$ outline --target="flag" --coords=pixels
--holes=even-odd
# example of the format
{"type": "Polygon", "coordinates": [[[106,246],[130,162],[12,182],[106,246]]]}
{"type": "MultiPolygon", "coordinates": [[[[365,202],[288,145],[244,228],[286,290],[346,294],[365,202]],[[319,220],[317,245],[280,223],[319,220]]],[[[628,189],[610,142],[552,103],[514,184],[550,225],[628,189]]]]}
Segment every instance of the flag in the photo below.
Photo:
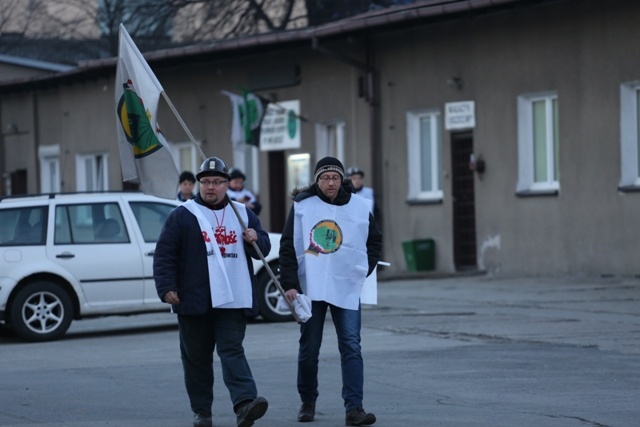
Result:
{"type": "Polygon", "coordinates": [[[163,88],[122,24],[121,23],[119,37],[119,50],[115,85],[116,123],[122,171],[123,181],[139,183],[143,192],[168,199],[175,199],[177,192],[179,175],[166,141],[157,123],[157,112],[159,100],[163,88]]]}
{"type": "Polygon", "coordinates": [[[244,143],[258,147],[260,144],[260,131],[263,119],[264,119],[269,101],[251,92],[244,91],[243,95],[239,95],[226,91],[221,92],[229,97],[232,104],[233,112],[231,139],[234,145],[244,143]]]}
{"type": "Polygon", "coordinates": [[[244,101],[241,118],[244,132],[244,139],[247,144],[259,147],[260,145],[260,132],[262,124],[269,102],[258,95],[245,91],[244,94],[244,101]]]}
{"type": "Polygon", "coordinates": [[[222,95],[223,94],[229,97],[232,107],[233,115],[232,120],[231,139],[232,143],[236,148],[245,142],[243,129],[240,117],[244,102],[244,97],[227,91],[222,91],[222,95]]]}

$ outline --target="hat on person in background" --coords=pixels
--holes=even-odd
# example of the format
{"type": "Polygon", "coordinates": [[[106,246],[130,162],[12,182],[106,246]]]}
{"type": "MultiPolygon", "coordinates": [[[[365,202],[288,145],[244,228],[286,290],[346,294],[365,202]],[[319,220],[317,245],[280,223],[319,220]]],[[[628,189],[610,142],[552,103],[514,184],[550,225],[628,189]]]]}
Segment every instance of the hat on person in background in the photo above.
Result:
{"type": "Polygon", "coordinates": [[[323,173],[328,172],[336,172],[341,176],[341,180],[344,179],[345,174],[343,164],[337,159],[333,157],[325,157],[318,161],[315,168],[314,177],[314,182],[317,183],[318,179],[323,173]]]}
{"type": "Polygon", "coordinates": [[[364,177],[364,172],[356,166],[351,166],[347,171],[347,177],[351,177],[353,175],[360,175],[363,179],[364,177]]]}
{"type": "Polygon", "coordinates": [[[243,180],[243,181],[246,180],[246,176],[243,174],[241,170],[237,169],[232,169],[230,172],[230,178],[231,180],[239,178],[243,180]]]}

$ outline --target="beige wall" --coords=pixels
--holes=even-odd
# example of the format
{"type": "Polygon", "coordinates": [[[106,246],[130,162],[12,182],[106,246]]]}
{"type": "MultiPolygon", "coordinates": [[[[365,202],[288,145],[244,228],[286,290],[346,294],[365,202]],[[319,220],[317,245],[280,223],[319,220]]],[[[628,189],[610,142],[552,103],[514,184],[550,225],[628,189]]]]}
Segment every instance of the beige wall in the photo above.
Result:
{"type": "Polygon", "coordinates": [[[636,22],[640,15],[640,3],[616,1],[605,4],[601,2],[567,2],[464,21],[459,21],[387,35],[378,39],[380,68],[386,79],[381,82],[383,94],[383,149],[389,164],[385,169],[385,235],[386,257],[397,266],[404,266],[400,241],[417,237],[432,237],[436,239],[438,271],[453,272],[451,185],[446,171],[450,166],[450,134],[443,135],[444,204],[412,206],[406,205],[406,139],[404,116],[406,111],[419,108],[438,108],[442,112],[446,101],[475,100],[477,125],[473,132],[475,151],[486,159],[487,170],[482,179],[475,179],[477,243],[480,263],[490,270],[502,274],[544,275],[549,274],[639,274],[640,256],[634,248],[640,238],[639,228],[632,225],[640,207],[640,194],[617,192],[620,175],[619,120],[619,85],[624,82],[640,79],[640,53],[636,41],[640,35],[636,22]],[[525,198],[516,197],[517,167],[517,95],[549,90],[557,91],[559,98],[560,130],[560,194],[556,196],[525,198]],[[450,88],[444,83],[451,76],[460,76],[465,84],[460,92],[450,88]],[[498,250],[492,244],[498,237],[500,242],[498,250]],[[490,248],[482,252],[483,243],[490,248]]]}

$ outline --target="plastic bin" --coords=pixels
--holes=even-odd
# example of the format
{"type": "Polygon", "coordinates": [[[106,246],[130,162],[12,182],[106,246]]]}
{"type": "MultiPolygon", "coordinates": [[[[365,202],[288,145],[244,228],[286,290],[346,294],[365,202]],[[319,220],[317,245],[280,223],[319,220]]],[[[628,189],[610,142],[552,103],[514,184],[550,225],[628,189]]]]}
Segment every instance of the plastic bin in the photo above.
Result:
{"type": "Polygon", "coordinates": [[[422,239],[406,241],[402,242],[404,255],[408,271],[430,271],[435,270],[435,240],[428,238],[430,239],[422,239]]]}

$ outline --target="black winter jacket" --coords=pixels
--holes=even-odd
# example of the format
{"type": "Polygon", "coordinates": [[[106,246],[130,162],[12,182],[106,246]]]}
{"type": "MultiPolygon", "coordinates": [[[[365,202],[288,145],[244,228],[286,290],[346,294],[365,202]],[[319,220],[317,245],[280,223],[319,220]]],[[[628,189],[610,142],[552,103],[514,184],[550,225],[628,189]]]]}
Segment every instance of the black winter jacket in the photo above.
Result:
{"type": "MultiPolygon", "coordinates": [[[[299,292],[301,292],[298,276],[298,264],[294,246],[294,238],[293,234],[294,230],[295,206],[292,206],[289,213],[280,241],[279,259],[281,284],[284,290],[295,289],[299,292]]],[[[297,191],[293,195],[293,200],[298,202],[312,196],[316,196],[326,203],[341,206],[349,203],[353,191],[350,181],[345,181],[339,190],[338,194],[333,203],[322,193],[316,184],[313,184],[307,188],[297,191]]],[[[368,275],[372,273],[381,257],[382,243],[382,234],[373,215],[369,213],[369,228],[366,246],[367,246],[368,266],[369,266],[368,275]]]]}
{"type": "MultiPolygon", "coordinates": [[[[177,291],[181,304],[172,306],[175,313],[187,315],[196,315],[205,314],[212,305],[211,300],[206,247],[202,237],[201,230],[196,217],[183,206],[179,206],[171,212],[165,223],[156,246],[153,265],[156,288],[159,298],[163,301],[166,293],[170,291],[177,291]]],[[[247,208],[248,222],[247,227],[255,230],[258,236],[257,245],[263,255],[267,256],[271,248],[268,233],[262,229],[259,219],[251,210],[247,208]]],[[[257,316],[257,288],[251,258],[260,259],[252,244],[244,242],[244,246],[247,257],[247,264],[252,282],[253,298],[253,308],[244,312],[250,316],[257,316]]],[[[196,203],[207,206],[199,194],[193,199],[196,203]]]]}

